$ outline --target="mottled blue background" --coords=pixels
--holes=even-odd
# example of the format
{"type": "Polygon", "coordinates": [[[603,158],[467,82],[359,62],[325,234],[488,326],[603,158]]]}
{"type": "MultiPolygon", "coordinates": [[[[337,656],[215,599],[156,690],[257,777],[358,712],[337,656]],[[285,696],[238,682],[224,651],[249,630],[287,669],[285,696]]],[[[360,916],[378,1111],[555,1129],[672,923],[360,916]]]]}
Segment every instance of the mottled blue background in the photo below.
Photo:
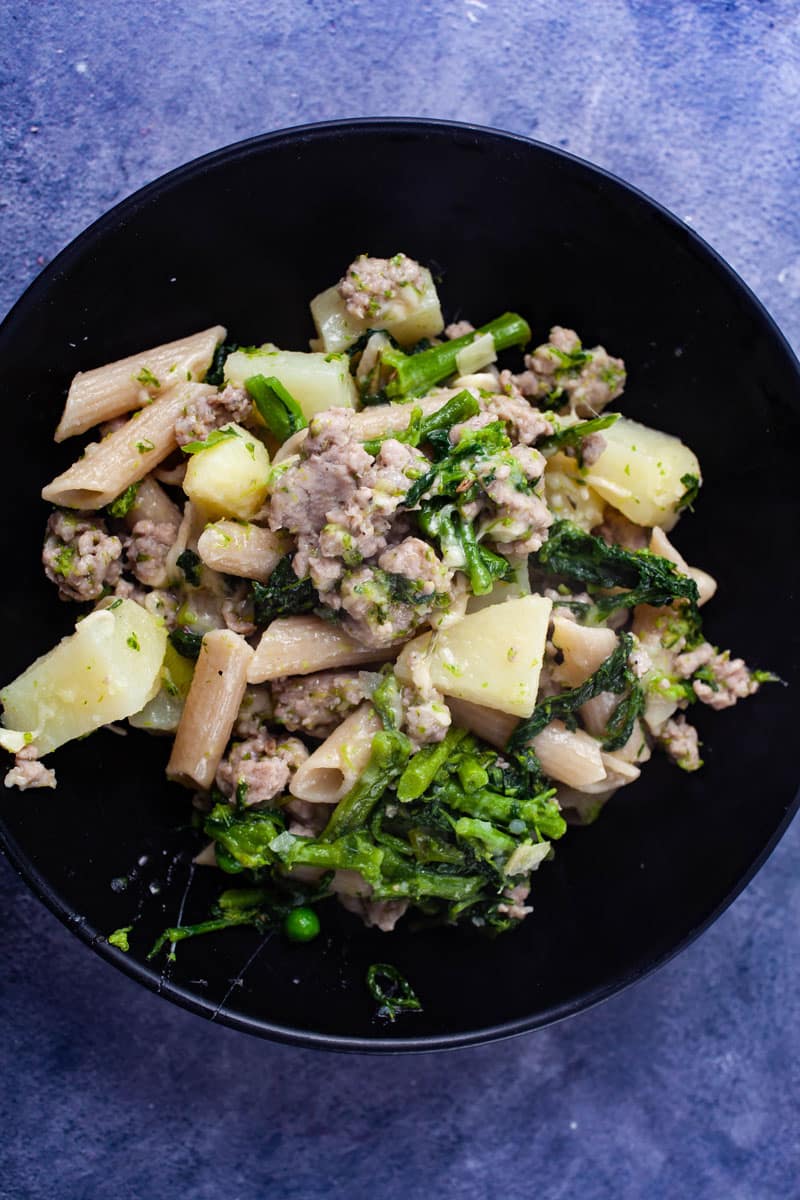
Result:
{"type": "MultiPolygon", "coordinates": [[[[796,977],[800,954],[800,825],[796,824],[748,890],[704,937],[663,971],[602,1007],[555,1028],[511,1042],[447,1055],[397,1059],[334,1056],[260,1043],[172,1008],[104,965],[68,934],[0,860],[2,1036],[0,1040],[0,1195],[9,1200],[167,1200],[373,1198],[604,1200],[792,1200],[800,1195],[800,1006],[796,977]]],[[[88,223],[135,188],[196,155],[263,130],[324,118],[383,114],[458,118],[534,135],[609,168],[661,200],[714,244],[762,297],[796,347],[800,344],[800,102],[800,18],[795,0],[606,0],[558,6],[546,0],[448,0],[402,4],[322,0],[60,3],[7,1],[0,14],[0,119],[2,126],[0,309],[5,311],[46,262],[88,223]]]]}

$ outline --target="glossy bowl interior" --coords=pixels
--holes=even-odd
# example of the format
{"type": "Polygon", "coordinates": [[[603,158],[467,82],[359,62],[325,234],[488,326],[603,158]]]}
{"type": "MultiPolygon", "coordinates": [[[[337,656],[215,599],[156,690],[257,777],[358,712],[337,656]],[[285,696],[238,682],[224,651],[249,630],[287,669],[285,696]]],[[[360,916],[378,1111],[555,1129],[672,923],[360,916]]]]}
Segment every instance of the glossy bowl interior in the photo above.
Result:
{"type": "MultiPolygon", "coordinates": [[[[311,333],[307,303],[360,251],[386,255],[401,249],[438,268],[447,316],[483,321],[508,308],[524,312],[539,339],[558,321],[625,358],[629,373],[624,412],[684,437],[700,455],[706,481],[696,513],[682,521],[676,538],[685,555],[720,578],[720,595],[706,611],[710,638],[798,683],[796,455],[800,390],[797,365],[770,319],[737,277],[693,233],[649,200],[604,173],[551,148],[485,130],[422,122],[369,121],[289,130],[228,148],[174,172],[125,201],[76,240],[32,285],[0,330],[0,393],[4,398],[5,469],[2,474],[3,680],[8,680],[70,628],[76,610],[60,604],[38,565],[46,507],[39,498],[41,485],[76,456],[76,442],[55,447],[52,434],[70,378],[76,372],[220,321],[242,344],[267,340],[302,349],[311,333]]],[[[688,777],[656,757],[637,784],[617,795],[595,827],[569,833],[553,862],[535,876],[534,913],[517,932],[492,941],[466,930],[383,935],[331,905],[319,941],[301,948],[242,929],[184,944],[165,971],[144,956],[164,924],[202,919],[221,881],[214,872],[192,869],[188,795],[163,781],[168,743],[135,732],[122,739],[104,731],[57,753],[58,792],[5,793],[0,804],[0,839],[33,888],[87,943],[146,985],[202,1014],[265,1036],[342,1049],[428,1049],[482,1041],[540,1026],[603,999],[667,959],[722,910],[762,862],[793,812],[797,780],[794,690],[773,687],[730,712],[695,714],[705,742],[705,770],[688,777]],[[376,1019],[363,975],[372,961],[393,962],[413,983],[425,1010],[388,1025],[376,1019]],[[104,934],[134,922],[128,956],[105,943],[104,934]]]]}

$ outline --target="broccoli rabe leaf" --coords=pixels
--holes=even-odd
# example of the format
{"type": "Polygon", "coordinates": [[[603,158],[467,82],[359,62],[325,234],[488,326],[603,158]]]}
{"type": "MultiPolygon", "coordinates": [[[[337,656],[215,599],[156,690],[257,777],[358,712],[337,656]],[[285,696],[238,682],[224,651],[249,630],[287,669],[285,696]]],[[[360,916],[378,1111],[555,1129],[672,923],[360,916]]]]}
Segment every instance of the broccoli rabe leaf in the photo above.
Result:
{"type": "Polygon", "coordinates": [[[403,503],[406,508],[413,508],[427,494],[434,496],[462,496],[469,482],[474,482],[474,468],[477,462],[504,451],[510,450],[512,445],[502,421],[495,421],[477,430],[470,430],[442,457],[432,464],[431,468],[411,485],[403,503]]]}
{"type": "Polygon", "coordinates": [[[255,581],[251,583],[254,602],[254,619],[259,626],[267,625],[277,617],[297,614],[311,611],[318,603],[317,594],[309,579],[298,579],[293,570],[291,555],[287,555],[279,561],[265,584],[255,581]]]}
{"type": "Polygon", "coordinates": [[[683,494],[675,504],[675,511],[677,512],[687,508],[693,512],[693,505],[697,498],[701,484],[700,478],[696,475],[687,472],[680,478],[685,490],[683,494]]]}
{"type": "MultiPolygon", "coordinates": [[[[632,636],[623,631],[614,650],[593,674],[578,687],[547,698],[538,704],[530,718],[520,722],[509,739],[508,748],[511,753],[524,755],[529,763],[532,752],[527,744],[553,720],[560,719],[570,728],[576,728],[576,713],[581,706],[603,692],[619,693],[633,691],[639,688],[629,664],[629,657],[634,645],[632,636]]],[[[621,710],[619,705],[612,716],[608,741],[604,744],[606,749],[617,748],[625,742],[619,738],[625,733],[624,741],[629,736],[642,702],[640,697],[621,710]]]]}
{"type": "Polygon", "coordinates": [[[186,549],[176,558],[176,565],[183,573],[188,584],[195,587],[199,587],[201,583],[202,560],[193,550],[186,549]]]}
{"type": "Polygon", "coordinates": [[[245,388],[253,399],[257,409],[267,427],[276,439],[282,443],[298,431],[307,427],[307,422],[299,404],[277,377],[258,374],[245,380],[245,388]]]}
{"type": "Polygon", "coordinates": [[[241,436],[236,429],[229,427],[212,430],[204,440],[195,440],[184,444],[180,447],[183,452],[188,455],[193,455],[204,451],[213,447],[226,440],[241,436]]]}
{"type": "Polygon", "coordinates": [[[216,347],[211,363],[206,374],[204,382],[212,386],[221,387],[224,381],[224,365],[229,355],[240,348],[236,342],[224,342],[216,347]]]}
{"type": "Polygon", "coordinates": [[[197,661],[202,647],[203,634],[193,631],[185,626],[178,626],[169,633],[169,640],[173,647],[182,657],[197,661]]]}
{"type": "Polygon", "coordinates": [[[562,520],[552,525],[548,540],[534,557],[536,562],[550,572],[581,584],[589,590],[619,588],[626,589],[618,594],[593,596],[594,608],[603,615],[619,608],[645,604],[662,607],[677,599],[686,599],[693,608],[698,602],[698,590],[694,580],[680,573],[670,560],[644,550],[631,551],[617,545],[609,545],[602,539],[586,533],[570,521],[562,520]]]}
{"type": "Polygon", "coordinates": [[[123,518],[127,515],[134,503],[141,483],[137,482],[132,484],[121,493],[116,499],[106,506],[106,512],[113,518],[123,518]]]}

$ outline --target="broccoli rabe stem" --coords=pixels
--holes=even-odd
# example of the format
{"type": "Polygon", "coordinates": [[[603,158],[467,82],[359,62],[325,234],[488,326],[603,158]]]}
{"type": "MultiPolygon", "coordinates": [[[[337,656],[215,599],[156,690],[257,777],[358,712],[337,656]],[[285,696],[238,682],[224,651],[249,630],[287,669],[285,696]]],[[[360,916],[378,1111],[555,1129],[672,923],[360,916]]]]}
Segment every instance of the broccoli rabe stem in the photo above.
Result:
{"type": "Polygon", "coordinates": [[[557,802],[553,798],[556,790],[550,789],[526,800],[520,800],[506,796],[487,788],[481,788],[471,792],[466,792],[452,783],[444,786],[438,794],[439,798],[449,807],[475,818],[506,826],[513,820],[520,820],[527,826],[535,829],[543,837],[557,839],[566,831],[566,824],[561,816],[557,802]]]}
{"type": "Polygon", "coordinates": [[[499,830],[489,821],[483,819],[470,817],[461,817],[455,822],[454,829],[457,837],[473,844],[476,842],[481,846],[494,858],[508,858],[516,848],[517,842],[511,837],[499,830]]]}
{"type": "Polygon", "coordinates": [[[307,422],[299,404],[277,377],[258,374],[245,380],[245,388],[252,398],[259,413],[270,432],[282,443],[295,433],[307,427],[307,422]]]}
{"type": "Polygon", "coordinates": [[[375,455],[379,452],[382,442],[390,438],[415,447],[428,440],[432,433],[447,432],[455,425],[464,422],[479,412],[479,404],[473,395],[465,389],[449,399],[440,409],[424,417],[420,408],[414,408],[405,430],[396,431],[365,441],[364,448],[368,453],[375,455]]]}
{"type": "Polygon", "coordinates": [[[471,589],[474,595],[483,595],[491,592],[494,584],[494,579],[484,559],[483,552],[476,538],[473,523],[465,519],[461,513],[456,513],[456,527],[466,560],[467,572],[469,576],[471,589]]]}
{"type": "Polygon", "coordinates": [[[484,547],[479,543],[475,534],[473,522],[468,520],[452,505],[437,507],[431,506],[422,507],[417,515],[420,527],[427,536],[438,540],[442,554],[450,566],[459,569],[465,569],[469,577],[472,592],[476,595],[489,594],[497,579],[508,579],[513,573],[508,560],[484,547]]]}
{"type": "Polygon", "coordinates": [[[569,725],[575,721],[575,714],[582,705],[604,692],[627,694],[614,711],[607,725],[607,738],[601,743],[606,751],[618,749],[628,740],[644,704],[644,693],[628,661],[635,645],[631,634],[623,631],[614,650],[593,674],[577,687],[545,699],[536,706],[532,715],[517,726],[508,742],[508,750],[512,753],[534,754],[528,745],[537,734],[555,719],[562,719],[569,725]]]}
{"type": "Polygon", "coordinates": [[[473,755],[464,755],[457,767],[458,778],[465,791],[471,792],[486,786],[489,780],[489,775],[477,757],[473,755]]]}
{"type": "Polygon", "coordinates": [[[467,735],[467,730],[451,727],[441,742],[435,745],[425,747],[415,754],[401,775],[396,788],[398,799],[404,803],[418,799],[427,790],[437,773],[460,743],[467,735]]]}
{"type": "Polygon", "coordinates": [[[282,863],[289,867],[297,865],[318,867],[328,871],[342,869],[357,870],[370,885],[379,882],[384,855],[384,849],[376,845],[363,832],[347,834],[333,841],[297,837],[280,855],[282,863]]]}
{"type": "Polygon", "coordinates": [[[431,871],[418,870],[407,878],[385,882],[373,887],[373,896],[378,899],[405,898],[411,899],[434,898],[456,901],[476,898],[482,891],[485,881],[482,876],[449,875],[431,871]]]}
{"type": "Polygon", "coordinates": [[[457,370],[456,358],[461,349],[471,344],[480,335],[491,334],[498,352],[515,345],[524,345],[530,340],[531,332],[527,322],[518,314],[506,313],[471,333],[421,352],[415,355],[408,355],[392,347],[387,347],[381,354],[382,364],[394,372],[386,388],[386,394],[391,399],[423,395],[457,370]]]}
{"type": "Polygon", "coordinates": [[[147,956],[148,960],[156,957],[165,945],[176,943],[183,940],[204,934],[215,932],[235,926],[255,923],[258,914],[252,910],[236,912],[223,916],[187,926],[170,927],[164,930],[154,944],[147,956]]]}
{"type": "Polygon", "coordinates": [[[324,842],[330,842],[365,824],[375,806],[389,787],[403,770],[411,752],[411,743],[404,735],[396,731],[385,730],[375,734],[372,740],[370,758],[366,768],[350,791],[340,800],[320,838],[324,842]]]}

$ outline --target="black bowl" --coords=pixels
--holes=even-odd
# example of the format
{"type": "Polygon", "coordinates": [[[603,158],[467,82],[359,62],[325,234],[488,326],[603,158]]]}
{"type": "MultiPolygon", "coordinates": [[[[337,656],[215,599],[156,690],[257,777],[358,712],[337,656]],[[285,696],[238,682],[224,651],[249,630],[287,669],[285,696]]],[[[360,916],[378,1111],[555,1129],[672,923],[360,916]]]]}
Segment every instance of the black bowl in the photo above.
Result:
{"type": "MultiPolygon", "coordinates": [[[[75,455],[74,443],[55,448],[51,435],[73,373],[220,321],[243,343],[267,339],[301,349],[311,332],[307,302],[360,251],[386,255],[401,249],[440,269],[446,315],[483,321],[508,308],[525,313],[538,336],[559,321],[624,357],[630,370],[625,412],[684,437],[700,455],[706,480],[697,512],[683,520],[676,538],[684,553],[720,578],[720,592],[707,614],[710,637],[795,684],[798,678],[796,449],[800,427],[798,366],[777,329],[748,289],[698,237],[652,201],[601,171],[552,148],[491,131],[438,123],[381,120],[314,126],[256,138],[191,163],[138,192],[86,231],[40,275],[0,330],[0,391],[5,400],[3,504],[2,559],[8,567],[1,609],[6,641],[1,678],[8,680],[70,628],[74,618],[41,575],[39,551],[46,512],[38,490],[75,455]]],[[[722,912],[772,850],[796,806],[794,692],[774,686],[732,712],[699,715],[707,766],[689,777],[659,759],[611,803],[596,826],[568,834],[553,863],[535,877],[534,913],[517,932],[491,941],[466,931],[375,933],[334,907],[325,916],[325,936],[303,948],[240,929],[184,944],[168,968],[146,962],[146,952],[165,924],[202,919],[220,883],[213,872],[192,869],[187,796],[163,781],[167,744],[134,732],[124,739],[104,731],[58,752],[59,791],[3,796],[0,833],[6,851],[35,891],[88,945],[147,986],[207,1017],[272,1038],[340,1049],[433,1049],[479,1042],[539,1027],[602,1000],[667,960],[722,912]],[[376,1019],[363,976],[374,960],[394,963],[414,984],[425,1010],[388,1025],[376,1019]],[[134,922],[129,955],[106,944],[105,934],[134,922]]]]}

